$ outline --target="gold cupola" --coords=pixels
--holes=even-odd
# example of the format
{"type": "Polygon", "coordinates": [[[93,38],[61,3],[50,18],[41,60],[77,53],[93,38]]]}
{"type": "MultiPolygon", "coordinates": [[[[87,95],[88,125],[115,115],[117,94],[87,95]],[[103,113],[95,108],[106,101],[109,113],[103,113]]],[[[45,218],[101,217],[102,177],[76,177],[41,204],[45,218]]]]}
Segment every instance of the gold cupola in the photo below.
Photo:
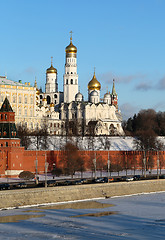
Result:
{"type": "Polygon", "coordinates": [[[69,33],[71,33],[70,40],[70,44],[65,48],[65,52],[68,53],[77,53],[77,49],[76,46],[73,45],[72,40],[72,31],[69,33]]]}
{"type": "Polygon", "coordinates": [[[46,73],[57,73],[57,69],[53,67],[53,60],[52,62],[53,57],[51,57],[51,67],[46,70],[46,73]]]}
{"type": "Polygon", "coordinates": [[[40,90],[38,88],[36,91],[37,96],[38,95],[40,95],[40,90]]]}
{"type": "Polygon", "coordinates": [[[54,103],[50,103],[50,107],[54,107],[54,103]]]}
{"type": "Polygon", "coordinates": [[[91,90],[100,90],[101,89],[101,85],[99,81],[97,80],[95,74],[95,70],[94,73],[92,80],[88,83],[88,89],[91,90]]]}

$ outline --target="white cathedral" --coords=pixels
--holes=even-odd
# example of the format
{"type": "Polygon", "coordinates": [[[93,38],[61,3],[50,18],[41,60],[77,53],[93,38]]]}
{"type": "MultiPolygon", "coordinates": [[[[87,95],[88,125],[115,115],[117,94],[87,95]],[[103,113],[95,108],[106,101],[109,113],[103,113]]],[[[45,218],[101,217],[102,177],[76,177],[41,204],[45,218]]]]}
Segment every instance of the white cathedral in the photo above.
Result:
{"type": "Polygon", "coordinates": [[[90,131],[91,128],[95,135],[123,135],[124,133],[122,127],[122,118],[120,110],[118,108],[118,97],[115,88],[115,84],[114,79],[111,95],[110,92],[105,93],[103,99],[101,100],[100,95],[101,83],[96,79],[95,72],[92,79],[88,84],[88,101],[85,101],[83,96],[79,90],[77,68],[77,48],[72,44],[72,35],[70,38],[70,43],[65,50],[66,54],[65,71],[63,78],[63,92],[58,91],[57,69],[53,67],[52,60],[50,68],[47,69],[46,76],[45,93],[38,89],[36,80],[33,88],[29,83],[23,84],[20,80],[18,83],[7,79],[7,77],[0,76],[0,93],[1,95],[0,102],[2,102],[6,94],[16,115],[16,123],[21,124],[32,130],[43,127],[44,123],[50,135],[65,135],[67,132],[66,126],[74,133],[73,128],[77,127],[78,133],[82,133],[82,128],[84,136],[92,133],[90,131]],[[11,86],[8,92],[9,85],[11,86]]]}

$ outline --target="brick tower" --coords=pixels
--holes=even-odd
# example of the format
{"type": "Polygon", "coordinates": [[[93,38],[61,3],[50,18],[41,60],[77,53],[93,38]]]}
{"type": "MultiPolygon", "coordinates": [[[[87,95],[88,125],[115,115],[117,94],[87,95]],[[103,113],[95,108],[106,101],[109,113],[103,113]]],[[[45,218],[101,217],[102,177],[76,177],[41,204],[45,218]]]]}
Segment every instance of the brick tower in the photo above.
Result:
{"type": "Polygon", "coordinates": [[[18,138],[17,131],[15,123],[15,113],[14,113],[8,100],[7,97],[6,97],[1,107],[0,112],[0,147],[20,147],[20,139],[18,138]]]}

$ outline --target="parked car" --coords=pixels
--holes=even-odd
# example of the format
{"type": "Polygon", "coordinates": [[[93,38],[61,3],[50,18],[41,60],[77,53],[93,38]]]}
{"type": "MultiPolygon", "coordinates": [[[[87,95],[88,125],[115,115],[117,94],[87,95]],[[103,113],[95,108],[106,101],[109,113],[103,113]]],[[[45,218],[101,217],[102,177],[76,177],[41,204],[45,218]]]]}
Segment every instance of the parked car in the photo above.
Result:
{"type": "MultiPolygon", "coordinates": [[[[57,186],[59,184],[55,181],[57,180],[47,180],[47,186],[50,187],[57,186]]],[[[44,184],[45,186],[45,183],[44,184]]]]}
{"type": "Polygon", "coordinates": [[[83,183],[88,183],[88,179],[84,178],[82,178],[81,181],[83,183]]]}
{"type": "Polygon", "coordinates": [[[77,185],[81,185],[83,182],[81,179],[79,180],[74,181],[74,184],[77,185]]]}
{"type": "Polygon", "coordinates": [[[0,186],[0,190],[9,190],[10,189],[10,185],[7,183],[1,183],[0,186]]]}
{"type": "Polygon", "coordinates": [[[140,180],[140,175],[135,175],[133,176],[134,180],[134,181],[139,180],[140,180]]]}
{"type": "Polygon", "coordinates": [[[160,175],[160,179],[165,179],[165,175],[160,175]]]}
{"type": "Polygon", "coordinates": [[[126,181],[127,177],[128,176],[121,176],[120,179],[120,181],[126,181]]]}
{"type": "Polygon", "coordinates": [[[107,178],[109,177],[104,177],[104,182],[106,183],[114,181],[114,178],[111,177],[107,178]]]}
{"type": "Polygon", "coordinates": [[[94,182],[99,183],[105,183],[105,179],[103,178],[98,178],[94,180],[96,181],[94,182]]]}
{"type": "Polygon", "coordinates": [[[132,177],[127,177],[126,180],[127,182],[132,181],[135,179],[132,177]]]}
{"type": "Polygon", "coordinates": [[[73,181],[65,180],[67,181],[62,182],[61,186],[62,185],[68,185],[66,186],[71,185],[73,184],[73,181]]]}
{"type": "Polygon", "coordinates": [[[27,186],[28,185],[24,182],[20,182],[15,184],[12,186],[15,188],[26,188],[27,186]]]}

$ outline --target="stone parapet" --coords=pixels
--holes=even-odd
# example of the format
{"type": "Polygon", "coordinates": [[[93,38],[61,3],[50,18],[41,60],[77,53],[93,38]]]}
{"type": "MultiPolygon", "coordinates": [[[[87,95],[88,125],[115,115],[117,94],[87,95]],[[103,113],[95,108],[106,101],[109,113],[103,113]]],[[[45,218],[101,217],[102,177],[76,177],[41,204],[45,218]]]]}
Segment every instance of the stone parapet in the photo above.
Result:
{"type": "Polygon", "coordinates": [[[97,198],[127,195],[154,192],[165,191],[165,179],[157,180],[149,180],[143,181],[127,182],[113,183],[95,184],[91,184],[75,186],[71,186],[44,188],[33,189],[11,190],[13,191],[8,190],[0,192],[0,208],[18,207],[22,206],[42,204],[49,203],[53,203],[69,201],[82,200],[88,199],[97,198]]]}

